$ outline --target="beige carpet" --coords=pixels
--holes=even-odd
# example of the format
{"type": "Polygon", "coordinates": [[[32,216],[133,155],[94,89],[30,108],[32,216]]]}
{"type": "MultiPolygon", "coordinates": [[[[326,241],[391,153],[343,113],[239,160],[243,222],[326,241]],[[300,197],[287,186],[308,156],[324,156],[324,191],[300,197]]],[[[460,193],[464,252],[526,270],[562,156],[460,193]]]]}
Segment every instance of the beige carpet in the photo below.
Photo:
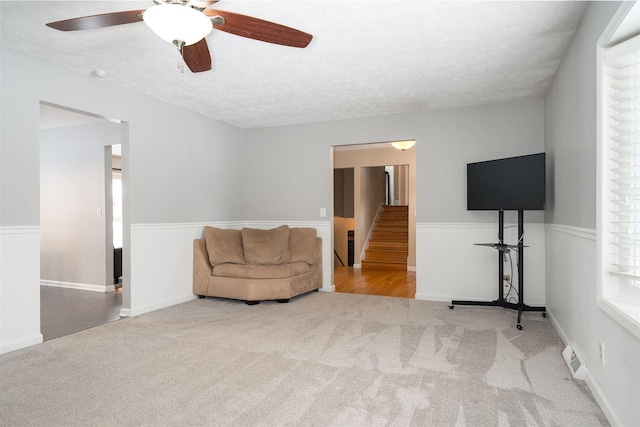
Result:
{"type": "Polygon", "coordinates": [[[562,343],[547,319],[536,313],[525,313],[522,332],[516,329],[514,311],[495,308],[457,307],[452,311],[444,304],[398,298],[316,292],[292,300],[288,305],[268,302],[252,307],[240,302],[207,298],[94,328],[1,356],[0,361],[0,426],[163,426],[217,425],[376,426],[576,426],[607,425],[606,419],[583,382],[573,380],[561,357],[562,343]]]}

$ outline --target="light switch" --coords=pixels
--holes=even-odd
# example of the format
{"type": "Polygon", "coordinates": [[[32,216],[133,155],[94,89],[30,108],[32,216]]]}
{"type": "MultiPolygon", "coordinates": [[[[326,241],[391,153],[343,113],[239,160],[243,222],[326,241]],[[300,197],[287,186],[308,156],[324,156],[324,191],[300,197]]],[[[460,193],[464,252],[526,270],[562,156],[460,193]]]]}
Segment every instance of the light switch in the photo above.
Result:
{"type": "Polygon", "coordinates": [[[320,208],[320,217],[326,217],[326,208],[320,208]]]}
{"type": "Polygon", "coordinates": [[[98,218],[102,218],[102,208],[97,208],[97,216],[98,218]]]}

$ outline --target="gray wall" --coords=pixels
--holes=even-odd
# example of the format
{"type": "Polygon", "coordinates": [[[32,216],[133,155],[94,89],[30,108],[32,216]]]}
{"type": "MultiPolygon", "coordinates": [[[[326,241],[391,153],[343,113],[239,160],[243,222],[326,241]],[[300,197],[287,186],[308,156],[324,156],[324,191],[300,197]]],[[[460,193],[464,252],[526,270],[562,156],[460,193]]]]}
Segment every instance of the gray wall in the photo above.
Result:
{"type": "Polygon", "coordinates": [[[104,286],[109,285],[105,274],[106,252],[106,227],[107,207],[105,203],[105,155],[104,146],[120,143],[120,125],[109,122],[100,123],[43,130],[40,134],[40,205],[41,279],[45,280],[104,286]],[[102,209],[102,217],[97,216],[97,208],[102,209]]]}
{"type": "Polygon", "coordinates": [[[41,101],[123,121],[122,150],[125,218],[137,232],[135,244],[127,249],[128,230],[125,230],[123,308],[130,308],[132,313],[140,313],[189,299],[190,247],[194,232],[177,227],[174,239],[168,243],[159,236],[166,235],[166,229],[161,225],[218,221],[235,221],[243,217],[245,131],[113,85],[108,82],[39,60],[0,46],[0,107],[1,111],[0,142],[0,235],[2,239],[0,300],[0,351],[8,351],[41,341],[39,314],[39,227],[40,223],[39,124],[41,101]],[[161,224],[153,229],[139,227],[140,224],[161,224]],[[20,263],[15,263],[10,254],[20,253],[20,263]],[[160,260],[161,255],[174,262],[160,260]]]}
{"type": "MultiPolygon", "coordinates": [[[[479,222],[494,223],[498,220],[494,212],[470,212],[466,210],[466,164],[470,162],[534,153],[544,151],[544,112],[542,99],[531,99],[510,103],[428,111],[348,120],[247,130],[247,174],[245,192],[245,210],[247,219],[280,220],[318,220],[320,207],[330,207],[332,203],[332,171],[331,146],[416,139],[417,185],[417,222],[430,223],[479,222]]],[[[526,212],[525,221],[542,222],[543,212],[526,212]]]]}
{"type": "Polygon", "coordinates": [[[594,4],[587,15],[590,19],[583,22],[572,41],[571,46],[562,62],[545,99],[545,147],[547,166],[547,175],[546,222],[594,229],[596,222],[595,214],[596,192],[596,59],[596,42],[612,15],[611,11],[617,8],[618,2],[611,2],[606,5],[594,4]],[[593,21],[593,7],[602,8],[603,12],[597,25],[593,21]]]}
{"type": "Polygon", "coordinates": [[[161,223],[222,220],[235,220],[242,216],[242,190],[244,183],[243,161],[244,147],[244,131],[234,127],[110,84],[87,75],[87,77],[18,53],[2,46],[2,153],[0,175],[2,186],[0,211],[1,225],[37,225],[39,221],[39,101],[43,101],[129,122],[129,142],[122,146],[123,156],[129,157],[131,217],[131,223],[161,223]]]}
{"type": "Polygon", "coordinates": [[[612,423],[623,425],[640,425],[640,412],[637,405],[640,400],[640,341],[595,304],[598,297],[597,283],[596,192],[597,106],[597,42],[619,6],[619,2],[595,2],[590,4],[553,81],[545,100],[547,171],[548,190],[546,218],[547,225],[546,282],[547,307],[552,320],[566,342],[570,342],[585,362],[588,374],[587,382],[612,423]],[[599,341],[605,345],[605,364],[601,365],[599,353],[599,341]]]}
{"type": "Polygon", "coordinates": [[[334,169],[334,210],[335,216],[346,218],[354,218],[354,169],[351,168],[334,169]]]}

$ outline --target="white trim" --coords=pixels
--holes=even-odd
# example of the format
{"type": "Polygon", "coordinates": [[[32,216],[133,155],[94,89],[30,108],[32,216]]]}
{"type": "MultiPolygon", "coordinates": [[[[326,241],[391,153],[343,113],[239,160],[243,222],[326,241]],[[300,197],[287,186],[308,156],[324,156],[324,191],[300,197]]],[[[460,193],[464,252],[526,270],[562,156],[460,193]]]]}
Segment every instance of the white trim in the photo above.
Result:
{"type": "Polygon", "coordinates": [[[115,285],[110,285],[106,286],[102,285],[89,284],[69,282],[60,281],[44,280],[40,280],[40,284],[43,286],[57,287],[98,292],[104,293],[111,292],[115,291],[115,285]]]}
{"type": "Polygon", "coordinates": [[[40,332],[38,334],[25,338],[0,345],[0,354],[11,352],[23,348],[43,343],[43,336],[40,332]]]}
{"type": "MultiPolygon", "coordinates": [[[[630,35],[628,34],[616,34],[618,30],[621,26],[622,22],[632,10],[636,2],[634,1],[623,1],[598,40],[598,47],[607,47],[610,45],[614,45],[620,42],[630,35]]],[[[638,8],[634,10],[638,13],[638,8]]]]}
{"type": "Polygon", "coordinates": [[[41,231],[39,226],[0,226],[0,235],[26,234],[37,234],[41,231]]]}
{"type": "Polygon", "coordinates": [[[433,301],[442,302],[449,302],[449,304],[452,300],[451,296],[436,295],[417,293],[416,293],[414,298],[417,300],[433,301]]]}
{"type": "MultiPolygon", "coordinates": [[[[473,228],[475,229],[480,228],[497,229],[498,225],[497,223],[416,223],[416,229],[440,229],[453,228],[457,229],[466,228],[473,228]]],[[[536,229],[544,228],[545,224],[541,223],[526,223],[525,221],[524,226],[525,228],[536,229]]],[[[505,228],[517,227],[517,223],[505,223],[505,228]]]]}
{"type": "MultiPolygon", "coordinates": [[[[585,381],[601,409],[602,409],[607,419],[611,425],[622,426],[623,424],[611,406],[609,402],[597,384],[590,375],[586,363],[584,368],[585,374],[585,381]]],[[[547,317],[565,345],[571,345],[576,354],[582,354],[579,348],[569,341],[568,337],[555,318],[551,310],[547,306],[547,317]]]]}
{"type": "Polygon", "coordinates": [[[609,240],[607,212],[609,207],[607,189],[605,180],[609,159],[605,152],[608,142],[608,129],[605,122],[605,80],[607,75],[605,65],[605,54],[608,49],[615,46],[633,33],[640,29],[636,19],[640,12],[640,8],[635,2],[622,2],[616,12],[599,38],[595,47],[596,51],[596,240],[596,306],[636,338],[640,340],[640,323],[625,313],[604,295],[615,285],[610,283],[611,277],[609,273],[607,256],[609,240]]]}
{"type": "Polygon", "coordinates": [[[121,309],[120,316],[127,317],[131,317],[140,315],[175,305],[190,301],[198,297],[195,295],[190,295],[188,296],[181,297],[170,300],[164,301],[154,304],[135,309],[121,309]]]}
{"type": "Polygon", "coordinates": [[[352,267],[353,268],[357,269],[361,269],[363,267],[361,266],[363,265],[359,264],[354,263],[352,267]]]}
{"type": "Polygon", "coordinates": [[[239,223],[241,227],[266,228],[267,227],[277,227],[283,225],[287,225],[290,227],[304,227],[323,228],[330,227],[330,221],[245,221],[239,223]]]}
{"type": "Polygon", "coordinates": [[[632,318],[609,300],[615,299],[613,298],[604,298],[599,292],[596,302],[598,307],[607,314],[636,338],[640,340],[640,324],[637,320],[632,318]]]}
{"type": "Polygon", "coordinates": [[[319,291],[326,292],[335,292],[335,285],[330,285],[332,286],[324,286],[320,288],[319,287],[319,291]]]}
{"type": "Polygon", "coordinates": [[[551,231],[563,233],[572,236],[589,240],[596,241],[596,230],[594,229],[581,228],[559,224],[545,224],[546,229],[551,231]]]}
{"type": "Polygon", "coordinates": [[[243,222],[239,221],[226,221],[222,222],[213,222],[191,223],[147,223],[131,224],[131,230],[155,230],[170,229],[193,228],[202,228],[205,226],[209,226],[223,228],[240,228],[243,226],[243,222]]]}
{"type": "Polygon", "coordinates": [[[283,225],[287,225],[290,227],[306,227],[323,228],[328,226],[329,221],[220,221],[216,222],[202,222],[180,223],[140,223],[131,225],[131,230],[155,230],[172,229],[195,228],[202,228],[206,226],[218,227],[219,228],[240,229],[244,227],[261,228],[277,227],[283,225]]]}
{"type": "Polygon", "coordinates": [[[415,272],[417,271],[417,267],[415,266],[407,266],[407,271],[411,272],[415,272]]]}

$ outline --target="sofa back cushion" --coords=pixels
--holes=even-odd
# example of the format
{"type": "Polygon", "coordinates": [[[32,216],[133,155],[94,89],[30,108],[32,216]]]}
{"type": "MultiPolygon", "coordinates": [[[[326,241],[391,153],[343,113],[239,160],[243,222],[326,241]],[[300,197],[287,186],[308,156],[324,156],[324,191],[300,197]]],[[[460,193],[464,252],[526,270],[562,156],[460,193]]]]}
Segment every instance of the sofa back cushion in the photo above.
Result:
{"type": "Polygon", "coordinates": [[[260,265],[278,265],[290,262],[289,239],[289,227],[285,225],[273,229],[267,230],[247,228],[242,228],[242,242],[244,250],[244,257],[247,264],[260,265]]]}
{"type": "Polygon", "coordinates": [[[204,234],[205,236],[205,243],[210,263],[214,267],[225,263],[240,264],[245,264],[245,260],[243,246],[241,230],[227,229],[222,229],[214,227],[205,226],[204,234]]]}
{"type": "Polygon", "coordinates": [[[296,262],[303,261],[310,265],[314,264],[315,260],[317,230],[314,228],[291,228],[289,232],[289,249],[291,256],[291,262],[296,262]]]}

